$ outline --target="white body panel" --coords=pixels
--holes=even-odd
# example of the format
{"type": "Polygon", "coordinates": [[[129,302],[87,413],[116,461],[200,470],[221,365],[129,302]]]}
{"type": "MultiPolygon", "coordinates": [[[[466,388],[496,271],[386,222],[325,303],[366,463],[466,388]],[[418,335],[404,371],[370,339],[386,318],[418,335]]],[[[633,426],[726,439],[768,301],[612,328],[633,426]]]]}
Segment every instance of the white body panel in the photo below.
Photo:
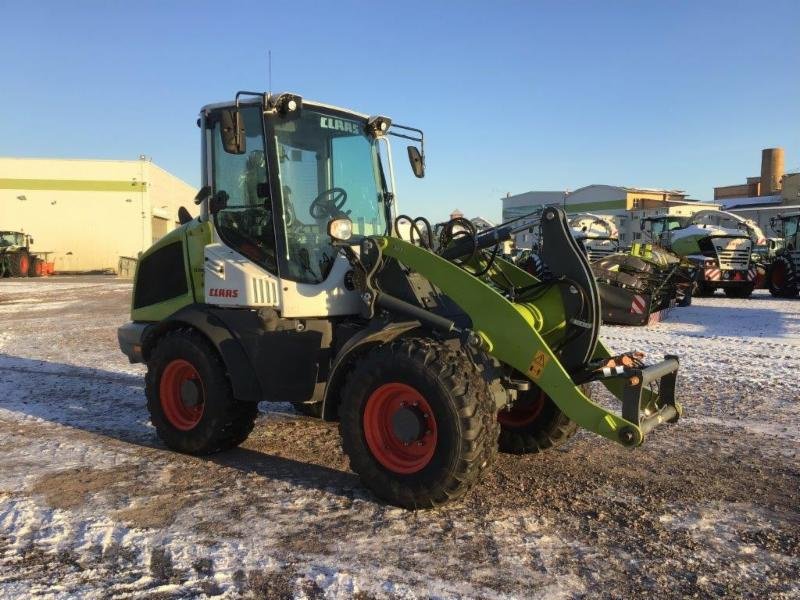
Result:
{"type": "Polygon", "coordinates": [[[280,310],[280,280],[245,257],[222,244],[213,243],[206,246],[204,250],[204,290],[205,302],[213,305],[237,307],[273,307],[280,310]]]}
{"type": "Polygon", "coordinates": [[[345,274],[351,267],[343,255],[338,256],[329,275],[324,282],[317,284],[301,283],[280,279],[235,251],[220,243],[211,243],[204,248],[204,294],[206,303],[219,306],[240,307],[273,307],[285,318],[323,317],[359,314],[361,300],[357,292],[347,290],[343,284],[345,274]]]}
{"type": "Polygon", "coordinates": [[[347,290],[343,285],[345,273],[350,269],[350,264],[342,254],[338,255],[326,280],[318,284],[302,283],[286,280],[281,280],[281,315],[287,318],[353,315],[360,313],[361,299],[357,292],[347,290]]]}

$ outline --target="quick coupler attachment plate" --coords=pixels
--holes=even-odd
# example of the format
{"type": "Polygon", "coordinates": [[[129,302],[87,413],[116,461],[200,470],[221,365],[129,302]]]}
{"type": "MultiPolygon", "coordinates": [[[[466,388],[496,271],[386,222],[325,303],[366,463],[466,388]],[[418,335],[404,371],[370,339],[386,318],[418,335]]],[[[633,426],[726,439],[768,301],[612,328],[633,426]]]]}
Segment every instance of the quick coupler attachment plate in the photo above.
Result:
{"type": "MultiPolygon", "coordinates": [[[[626,379],[622,399],[622,418],[638,425],[643,436],[660,424],[668,422],[676,422],[681,415],[682,410],[675,400],[675,393],[679,361],[677,356],[668,355],[659,363],[641,368],[626,369],[625,375],[626,379]],[[643,402],[643,391],[650,388],[652,383],[658,383],[658,395],[649,395],[647,402],[643,402]]],[[[620,432],[620,442],[627,444],[633,442],[637,436],[632,430],[623,428],[620,432]]]]}

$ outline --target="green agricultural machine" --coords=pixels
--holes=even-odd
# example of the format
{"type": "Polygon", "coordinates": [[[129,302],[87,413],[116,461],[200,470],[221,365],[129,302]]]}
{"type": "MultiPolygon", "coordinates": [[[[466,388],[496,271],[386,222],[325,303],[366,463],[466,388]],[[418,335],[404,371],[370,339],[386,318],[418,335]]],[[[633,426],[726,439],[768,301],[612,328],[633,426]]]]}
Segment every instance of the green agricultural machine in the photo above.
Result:
{"type": "Polygon", "coordinates": [[[36,271],[31,269],[35,264],[35,258],[31,256],[30,247],[33,242],[32,237],[21,232],[11,231],[0,231],[0,278],[5,277],[27,277],[31,274],[36,274],[36,271]]]}
{"type": "MultiPolygon", "coordinates": [[[[597,283],[601,302],[603,324],[643,326],[661,321],[673,306],[688,306],[691,302],[691,293],[696,270],[689,262],[663,249],[647,244],[636,243],[624,250],[619,247],[618,231],[612,219],[605,216],[588,213],[578,213],[567,216],[573,236],[581,247],[588,260],[597,283]]],[[[541,280],[547,280],[553,275],[538,251],[529,253],[525,259],[517,264],[541,280]]],[[[536,236],[538,249],[542,246],[541,234],[536,236]]],[[[529,232],[536,234],[534,227],[529,226],[529,232]]]]}
{"type": "Polygon", "coordinates": [[[766,272],[766,286],[774,297],[795,298],[800,290],[800,211],[776,216],[770,219],[770,228],[781,237],[777,240],[772,240],[767,257],[768,264],[766,272]]]}
{"type": "Polygon", "coordinates": [[[383,500],[408,508],[432,507],[461,496],[481,476],[498,450],[524,455],[560,445],[580,426],[625,447],[639,446],[654,426],[679,419],[682,407],[674,400],[678,361],[674,355],[648,366],[636,352],[613,355],[599,340],[601,304],[592,272],[561,210],[549,207],[540,214],[545,257],[555,276],[545,283],[497,256],[502,242],[512,236],[513,222],[478,233],[446,224],[434,248],[432,231],[424,219],[414,219],[414,239],[406,242],[396,235],[397,218],[390,137],[412,140],[407,152],[415,176],[424,176],[423,134],[420,130],[293,96],[238,92],[234,101],[203,107],[198,123],[202,138],[203,186],[196,199],[203,209],[196,219],[181,211],[181,225],[141,255],[134,282],[131,322],[118,329],[120,347],[132,362],[146,362],[146,403],[158,435],[170,449],[201,456],[241,444],[252,430],[260,401],[291,402],[326,420],[338,420],[344,451],[364,484],[383,500]],[[588,383],[601,381],[621,403],[617,411],[592,401],[588,383]]]}
{"type": "Polygon", "coordinates": [[[697,269],[693,293],[695,297],[712,296],[717,289],[722,289],[726,296],[733,298],[748,298],[758,283],[758,264],[754,261],[753,248],[765,237],[755,223],[732,213],[716,210],[702,210],[690,216],[665,215],[643,218],[640,225],[649,240],[690,261],[697,269]]]}

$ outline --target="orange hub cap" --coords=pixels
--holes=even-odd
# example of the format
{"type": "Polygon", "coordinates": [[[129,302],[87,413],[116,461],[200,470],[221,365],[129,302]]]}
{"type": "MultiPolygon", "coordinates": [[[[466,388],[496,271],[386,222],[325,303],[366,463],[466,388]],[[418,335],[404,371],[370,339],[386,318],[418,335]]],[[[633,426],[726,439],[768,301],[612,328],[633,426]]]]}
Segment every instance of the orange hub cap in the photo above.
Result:
{"type": "Polygon", "coordinates": [[[191,363],[182,359],[176,359],[167,364],[161,376],[159,388],[160,402],[165,416],[172,426],[179,430],[186,431],[193,429],[201,420],[204,410],[205,393],[199,373],[191,363]]]}
{"type": "Polygon", "coordinates": [[[437,440],[437,425],[431,406],[421,394],[411,386],[400,383],[387,383],[374,390],[368,399],[364,410],[363,421],[366,442],[375,459],[386,469],[399,474],[413,474],[423,469],[430,461],[435,451],[437,440]]]}

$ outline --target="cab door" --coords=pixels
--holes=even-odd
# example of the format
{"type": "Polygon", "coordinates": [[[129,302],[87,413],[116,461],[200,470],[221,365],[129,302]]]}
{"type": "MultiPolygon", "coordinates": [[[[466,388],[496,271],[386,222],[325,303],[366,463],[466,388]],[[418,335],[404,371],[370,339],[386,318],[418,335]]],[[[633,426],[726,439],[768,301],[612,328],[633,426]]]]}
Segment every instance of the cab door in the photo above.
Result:
{"type": "Polygon", "coordinates": [[[260,106],[242,106],[239,111],[244,144],[239,154],[226,149],[223,139],[222,128],[230,125],[223,118],[222,111],[210,114],[212,134],[211,153],[211,184],[213,196],[210,202],[211,217],[218,235],[225,245],[277,276],[274,212],[270,193],[269,178],[265,150],[263,121],[260,106]]]}

